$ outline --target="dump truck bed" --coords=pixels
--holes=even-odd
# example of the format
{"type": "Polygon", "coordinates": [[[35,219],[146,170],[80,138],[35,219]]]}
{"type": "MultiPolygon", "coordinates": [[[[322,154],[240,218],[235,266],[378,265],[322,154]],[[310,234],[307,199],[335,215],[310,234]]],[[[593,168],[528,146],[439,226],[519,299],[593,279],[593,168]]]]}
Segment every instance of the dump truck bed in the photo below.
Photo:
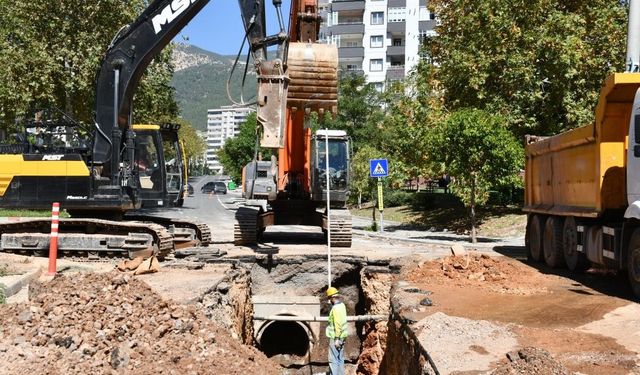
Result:
{"type": "Polygon", "coordinates": [[[530,143],[525,148],[526,161],[525,168],[525,202],[524,211],[567,216],[588,217],[598,217],[608,210],[618,210],[626,207],[626,151],[628,140],[629,119],[636,90],[640,87],[640,73],[615,73],[607,78],[601,91],[596,111],[595,123],[530,143]]]}

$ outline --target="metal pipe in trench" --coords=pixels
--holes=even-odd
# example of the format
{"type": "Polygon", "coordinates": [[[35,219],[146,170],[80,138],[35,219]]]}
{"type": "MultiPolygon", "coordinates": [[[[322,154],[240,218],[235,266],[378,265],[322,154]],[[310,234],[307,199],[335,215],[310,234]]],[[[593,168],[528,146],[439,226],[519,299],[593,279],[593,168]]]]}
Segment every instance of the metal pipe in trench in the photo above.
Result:
{"type": "MultiPolygon", "coordinates": [[[[268,321],[282,321],[305,322],[324,322],[328,321],[328,316],[302,316],[280,315],[274,315],[272,316],[254,316],[253,319],[255,320],[268,321]]],[[[356,316],[347,316],[347,322],[364,321],[381,321],[390,319],[388,315],[360,315],[356,316]]]]}

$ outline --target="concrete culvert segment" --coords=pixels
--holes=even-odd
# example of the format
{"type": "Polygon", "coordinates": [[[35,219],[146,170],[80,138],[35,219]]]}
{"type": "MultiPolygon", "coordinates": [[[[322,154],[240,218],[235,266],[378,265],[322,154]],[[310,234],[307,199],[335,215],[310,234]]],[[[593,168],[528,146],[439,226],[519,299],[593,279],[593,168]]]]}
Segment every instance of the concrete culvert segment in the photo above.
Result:
{"type": "Polygon", "coordinates": [[[256,339],[259,349],[270,358],[276,355],[291,355],[299,357],[305,357],[309,354],[312,344],[313,338],[309,329],[305,324],[300,322],[278,321],[270,321],[263,325],[261,332],[259,332],[256,339]]]}

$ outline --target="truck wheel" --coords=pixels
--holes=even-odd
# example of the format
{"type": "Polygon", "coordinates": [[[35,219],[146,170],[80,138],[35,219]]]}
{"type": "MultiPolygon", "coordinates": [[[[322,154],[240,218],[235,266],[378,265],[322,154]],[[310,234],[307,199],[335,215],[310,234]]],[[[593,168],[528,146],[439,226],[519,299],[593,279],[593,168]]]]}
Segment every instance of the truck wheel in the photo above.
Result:
{"type": "Polygon", "coordinates": [[[553,268],[558,268],[564,266],[563,241],[563,237],[562,233],[563,229],[563,221],[561,217],[555,216],[550,216],[547,220],[544,228],[543,247],[544,260],[547,265],[553,268]]]}
{"type": "Polygon", "coordinates": [[[633,233],[629,243],[627,259],[627,272],[630,283],[634,293],[638,297],[640,297],[640,228],[636,228],[633,233]]]}
{"type": "Polygon", "coordinates": [[[527,253],[527,259],[537,261],[542,261],[543,257],[543,251],[542,247],[543,243],[543,227],[545,219],[544,216],[538,215],[531,215],[527,227],[526,235],[527,253]]]}
{"type": "Polygon", "coordinates": [[[577,250],[577,225],[575,219],[572,217],[567,217],[564,222],[563,229],[563,248],[564,258],[568,269],[575,272],[583,272],[590,268],[590,263],[584,254],[577,250]]]}

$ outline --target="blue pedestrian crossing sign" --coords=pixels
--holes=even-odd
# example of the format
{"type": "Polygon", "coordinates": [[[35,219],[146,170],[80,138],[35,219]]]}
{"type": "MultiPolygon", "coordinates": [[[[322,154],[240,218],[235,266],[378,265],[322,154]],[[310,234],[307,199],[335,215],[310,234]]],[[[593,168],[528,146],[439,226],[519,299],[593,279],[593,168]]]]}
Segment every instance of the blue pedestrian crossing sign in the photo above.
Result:
{"type": "Polygon", "coordinates": [[[388,174],[388,164],[387,159],[371,159],[370,162],[370,176],[373,177],[386,177],[388,174]]]}

